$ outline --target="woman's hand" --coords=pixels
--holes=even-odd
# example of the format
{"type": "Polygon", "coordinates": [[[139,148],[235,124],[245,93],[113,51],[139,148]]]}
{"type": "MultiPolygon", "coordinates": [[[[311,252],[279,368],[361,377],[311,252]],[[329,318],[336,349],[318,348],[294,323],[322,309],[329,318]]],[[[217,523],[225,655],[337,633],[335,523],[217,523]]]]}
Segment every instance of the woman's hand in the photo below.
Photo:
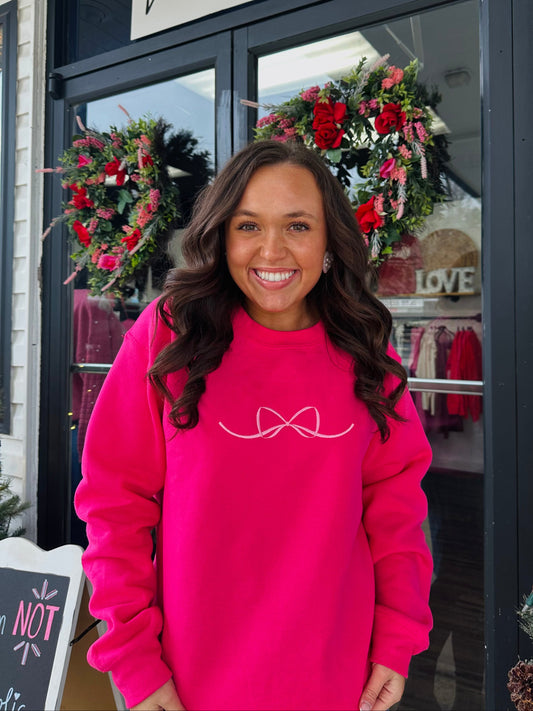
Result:
{"type": "Polygon", "coordinates": [[[185,711],[185,707],[181,703],[172,680],[171,679],[141,702],[131,708],[131,711],[185,711]]]}
{"type": "Polygon", "coordinates": [[[398,673],[380,664],[373,664],[371,674],[363,691],[359,704],[360,711],[387,711],[390,707],[401,699],[405,685],[405,678],[398,673]]]}

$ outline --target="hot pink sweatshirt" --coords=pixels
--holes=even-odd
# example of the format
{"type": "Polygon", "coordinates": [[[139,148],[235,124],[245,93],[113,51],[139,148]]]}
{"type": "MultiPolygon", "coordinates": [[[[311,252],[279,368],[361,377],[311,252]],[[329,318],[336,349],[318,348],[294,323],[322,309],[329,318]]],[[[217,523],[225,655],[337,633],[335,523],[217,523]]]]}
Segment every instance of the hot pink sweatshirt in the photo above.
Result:
{"type": "MultiPolygon", "coordinates": [[[[407,422],[390,421],[391,437],[383,445],[365,406],[354,397],[350,357],[334,348],[320,323],[304,331],[284,332],[266,329],[239,309],[234,318],[234,339],[219,368],[207,377],[206,390],[199,403],[199,424],[191,430],[177,432],[167,420],[168,408],[145,376],[156,355],[174,336],[159,322],[154,336],[155,310],[152,304],[130,330],[103,387],[89,425],[83,460],[84,478],[76,493],[77,512],[88,524],[89,547],[84,555],[84,567],[94,587],[90,611],[107,622],[108,630],[90,649],[89,662],[102,671],[110,670],[128,705],[135,705],[173,677],[186,709],[356,709],[372,662],[378,662],[406,676],[411,656],[426,648],[431,621],[428,600],[432,566],[421,526],[427,512],[420,482],[430,462],[430,449],[408,393],[397,408],[407,422]],[[153,565],[151,530],[157,525],[157,557],[153,565]]],[[[179,371],[167,380],[174,394],[180,392],[185,376],[179,371]]]]}

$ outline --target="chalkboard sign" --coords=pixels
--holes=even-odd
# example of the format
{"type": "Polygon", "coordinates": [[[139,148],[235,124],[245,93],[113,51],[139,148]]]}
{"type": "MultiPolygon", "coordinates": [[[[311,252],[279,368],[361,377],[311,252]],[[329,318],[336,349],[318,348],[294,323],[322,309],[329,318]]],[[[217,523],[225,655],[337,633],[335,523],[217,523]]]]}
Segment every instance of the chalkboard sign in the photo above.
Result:
{"type": "Polygon", "coordinates": [[[0,711],[28,711],[34,709],[59,709],[70,653],[70,641],[74,631],[85,580],[81,565],[82,548],[70,545],[46,552],[23,538],[8,538],[0,542],[0,711]]]}

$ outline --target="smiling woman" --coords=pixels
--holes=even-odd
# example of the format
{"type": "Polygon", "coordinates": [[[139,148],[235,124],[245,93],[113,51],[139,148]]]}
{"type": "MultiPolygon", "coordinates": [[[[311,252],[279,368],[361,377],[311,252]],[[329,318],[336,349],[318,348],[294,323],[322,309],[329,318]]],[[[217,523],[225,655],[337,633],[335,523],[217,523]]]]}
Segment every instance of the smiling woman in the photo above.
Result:
{"type": "Polygon", "coordinates": [[[233,157],[199,198],[182,243],[186,266],[170,273],[162,298],[146,309],[127,334],[95,407],[84,447],[84,478],[76,494],[77,513],[87,522],[89,545],[83,561],[94,587],[91,612],[108,622],[109,632],[94,644],[88,659],[101,671],[110,669],[130,708],[353,709],[384,711],[401,698],[410,657],[426,647],[431,620],[428,603],[432,564],[421,527],[427,507],[420,483],[430,461],[429,447],[405,384],[405,374],[388,344],[391,316],[367,288],[366,247],[343,189],[316,154],[304,147],[267,141],[249,146],[233,157]],[[158,522],[156,574],[153,567],[151,530],[158,522]],[[108,423],[128,421],[127,428],[110,428],[108,423]]]}

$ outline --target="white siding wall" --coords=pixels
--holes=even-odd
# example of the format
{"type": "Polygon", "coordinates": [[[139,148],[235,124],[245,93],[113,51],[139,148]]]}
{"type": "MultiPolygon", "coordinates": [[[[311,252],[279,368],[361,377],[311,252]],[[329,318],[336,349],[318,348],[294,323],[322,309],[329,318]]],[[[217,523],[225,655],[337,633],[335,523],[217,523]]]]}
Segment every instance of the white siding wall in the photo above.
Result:
{"type": "Polygon", "coordinates": [[[40,235],[42,230],[42,175],[34,173],[36,168],[43,167],[44,153],[45,48],[46,0],[18,0],[18,17],[15,208],[13,276],[11,397],[11,434],[0,436],[0,452],[3,474],[14,478],[13,489],[33,505],[26,517],[27,537],[35,539],[36,534],[36,518],[39,406],[40,320],[40,293],[37,276],[41,253],[40,235]]]}

